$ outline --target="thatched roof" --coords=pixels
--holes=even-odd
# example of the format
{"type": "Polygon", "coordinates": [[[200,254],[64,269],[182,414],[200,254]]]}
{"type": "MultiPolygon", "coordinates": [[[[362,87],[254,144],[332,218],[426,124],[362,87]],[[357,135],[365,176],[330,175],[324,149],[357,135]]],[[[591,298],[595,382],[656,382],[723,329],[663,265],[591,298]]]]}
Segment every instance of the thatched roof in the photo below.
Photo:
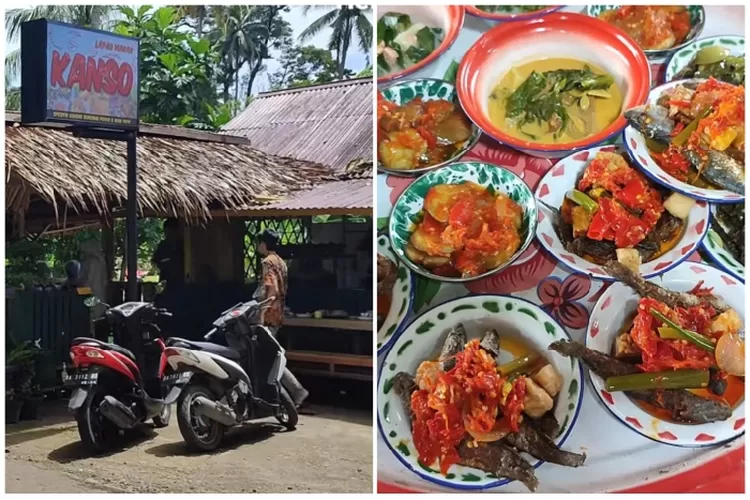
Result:
{"type": "Polygon", "coordinates": [[[266,152],[311,161],[329,166],[340,172],[353,160],[360,158],[373,158],[373,105],[374,87],[372,78],[360,78],[318,85],[259,94],[247,108],[222,129],[226,133],[248,138],[254,146],[266,152]]]}
{"type": "MultiPolygon", "coordinates": [[[[139,208],[142,213],[178,217],[191,220],[206,220],[212,208],[233,209],[250,205],[260,206],[287,200],[293,193],[333,179],[330,168],[309,162],[268,154],[251,147],[246,140],[199,132],[182,133],[171,127],[144,127],[139,137],[137,146],[139,208]]],[[[126,170],[126,144],[118,141],[79,138],[61,127],[23,127],[16,123],[21,117],[6,112],[6,211],[26,212],[32,199],[39,198],[54,205],[57,216],[60,204],[79,212],[98,212],[101,216],[125,204],[127,193],[126,170]]]]}

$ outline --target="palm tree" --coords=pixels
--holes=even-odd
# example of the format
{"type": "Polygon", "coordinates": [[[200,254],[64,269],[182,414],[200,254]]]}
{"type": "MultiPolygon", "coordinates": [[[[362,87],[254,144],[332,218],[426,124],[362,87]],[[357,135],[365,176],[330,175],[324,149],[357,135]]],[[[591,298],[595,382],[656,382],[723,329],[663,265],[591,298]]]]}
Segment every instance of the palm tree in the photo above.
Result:
{"type": "Polygon", "coordinates": [[[252,6],[229,6],[227,7],[215,7],[213,12],[217,27],[211,34],[211,38],[215,41],[221,41],[221,61],[222,82],[224,86],[224,100],[228,100],[228,92],[233,80],[235,86],[234,99],[239,100],[239,73],[246,62],[252,67],[257,60],[268,56],[268,49],[266,44],[268,39],[268,29],[263,24],[252,21],[252,6]]]}
{"type": "Polygon", "coordinates": [[[181,6],[177,7],[178,16],[183,17],[187,16],[196,19],[196,24],[195,28],[198,39],[202,38],[204,31],[204,26],[209,14],[209,6],[193,5],[186,6],[181,6]]]}
{"type": "Polygon", "coordinates": [[[343,78],[345,74],[345,66],[348,49],[354,38],[355,34],[359,42],[359,49],[366,54],[370,54],[372,42],[373,28],[368,15],[373,11],[371,7],[361,9],[357,7],[347,6],[332,9],[325,6],[305,6],[302,11],[305,15],[312,9],[316,8],[331,9],[321,17],[311,23],[299,36],[300,42],[306,42],[323,30],[329,27],[333,29],[328,45],[328,49],[336,52],[336,58],[338,77],[343,78]]]}
{"type": "MultiPolygon", "coordinates": [[[[117,7],[113,5],[48,5],[28,8],[17,8],[7,10],[5,14],[6,34],[6,42],[11,44],[19,40],[21,31],[21,25],[27,21],[40,18],[69,23],[85,27],[90,27],[103,29],[117,7]]],[[[5,65],[6,75],[9,75],[11,79],[16,77],[20,74],[21,54],[19,48],[6,56],[5,65]]]]}

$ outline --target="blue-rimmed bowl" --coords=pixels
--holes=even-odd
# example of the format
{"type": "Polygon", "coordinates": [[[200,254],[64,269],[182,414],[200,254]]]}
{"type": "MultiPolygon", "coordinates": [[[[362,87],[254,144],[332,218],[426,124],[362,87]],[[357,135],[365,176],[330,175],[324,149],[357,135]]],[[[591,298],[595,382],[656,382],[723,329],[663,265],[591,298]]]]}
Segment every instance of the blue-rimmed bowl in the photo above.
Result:
{"type": "Polygon", "coordinates": [[[507,267],[524,252],[534,238],[538,217],[536,201],[528,185],[510,170],[486,163],[476,162],[459,162],[429,172],[416,180],[407,187],[394,204],[389,222],[389,231],[392,250],[409,269],[428,278],[443,282],[462,283],[481,279],[491,275],[507,267]],[[448,277],[435,274],[422,266],[411,261],[407,256],[405,250],[411,234],[422,219],[425,196],[431,187],[442,184],[461,184],[469,181],[489,189],[496,193],[506,195],[521,207],[523,212],[520,234],[521,244],[514,254],[505,262],[499,266],[476,276],[466,277],[448,277]]]}
{"type": "MultiPolygon", "coordinates": [[[[445,477],[436,468],[435,464],[421,464],[417,459],[417,452],[412,441],[409,413],[392,387],[393,376],[401,370],[414,376],[421,361],[437,359],[447,334],[456,323],[463,323],[469,339],[480,338],[488,328],[496,329],[501,335],[500,345],[502,350],[503,338],[510,338],[527,346],[544,357],[563,378],[562,389],[555,399],[554,415],[560,424],[560,431],[554,440],[557,446],[562,446],[572,430],[579,414],[583,395],[583,369],[578,360],[564,357],[548,349],[549,344],[558,340],[570,340],[569,335],[554,319],[537,305],[520,298],[502,295],[473,295],[446,302],[420,315],[398,336],[385,357],[379,376],[377,393],[378,425],[382,437],[396,457],[406,468],[426,480],[439,485],[457,489],[472,490],[491,488],[507,484],[511,480],[468,467],[453,464],[445,477]]],[[[500,362],[513,360],[513,355],[503,350],[500,362]]],[[[536,467],[544,463],[525,454],[525,458],[536,467]]]]}
{"type": "MultiPolygon", "coordinates": [[[[705,25],[705,11],[703,7],[699,5],[689,5],[684,7],[688,10],[691,27],[685,39],[680,43],[667,49],[643,49],[649,60],[658,61],[663,60],[673,52],[678,51],[691,43],[699,37],[705,25]]],[[[620,5],[591,5],[586,7],[586,12],[589,16],[597,18],[605,11],[613,10],[622,6],[620,5]]]]}
{"type": "Polygon", "coordinates": [[[377,351],[379,355],[385,351],[395,338],[395,335],[405,327],[406,320],[411,311],[414,298],[415,285],[413,274],[406,265],[397,258],[391,249],[388,237],[380,234],[377,241],[377,252],[392,262],[397,266],[397,278],[392,288],[390,308],[385,320],[379,328],[377,334],[377,351]]]}

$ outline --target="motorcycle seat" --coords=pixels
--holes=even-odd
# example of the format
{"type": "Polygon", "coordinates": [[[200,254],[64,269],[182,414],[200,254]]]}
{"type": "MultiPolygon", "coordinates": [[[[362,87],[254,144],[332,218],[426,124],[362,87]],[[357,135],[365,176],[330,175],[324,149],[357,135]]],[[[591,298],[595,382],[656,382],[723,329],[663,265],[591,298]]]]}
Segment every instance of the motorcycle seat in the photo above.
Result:
{"type": "Polygon", "coordinates": [[[78,337],[72,340],[72,345],[78,345],[82,344],[87,343],[95,344],[102,349],[106,350],[110,350],[124,355],[134,361],[136,361],[135,357],[133,353],[127,349],[116,344],[107,343],[93,338],[82,337],[78,337]]]}
{"type": "Polygon", "coordinates": [[[239,361],[241,358],[241,354],[236,350],[217,344],[209,342],[199,342],[173,337],[168,340],[167,344],[170,346],[197,350],[207,352],[221,356],[234,361],[239,361]]]}

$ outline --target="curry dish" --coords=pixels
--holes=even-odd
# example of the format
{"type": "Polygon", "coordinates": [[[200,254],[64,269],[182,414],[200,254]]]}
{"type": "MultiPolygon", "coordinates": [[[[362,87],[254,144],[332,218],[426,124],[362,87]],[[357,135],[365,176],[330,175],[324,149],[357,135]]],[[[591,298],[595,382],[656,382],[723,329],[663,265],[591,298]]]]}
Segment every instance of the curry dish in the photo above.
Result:
{"type": "Polygon", "coordinates": [[[488,104],[490,120],[505,133],[521,140],[544,144],[563,144],[578,141],[599,133],[615,121],[620,115],[623,103],[623,94],[613,77],[595,65],[574,59],[550,58],[526,63],[511,69],[492,90],[488,104]]]}

